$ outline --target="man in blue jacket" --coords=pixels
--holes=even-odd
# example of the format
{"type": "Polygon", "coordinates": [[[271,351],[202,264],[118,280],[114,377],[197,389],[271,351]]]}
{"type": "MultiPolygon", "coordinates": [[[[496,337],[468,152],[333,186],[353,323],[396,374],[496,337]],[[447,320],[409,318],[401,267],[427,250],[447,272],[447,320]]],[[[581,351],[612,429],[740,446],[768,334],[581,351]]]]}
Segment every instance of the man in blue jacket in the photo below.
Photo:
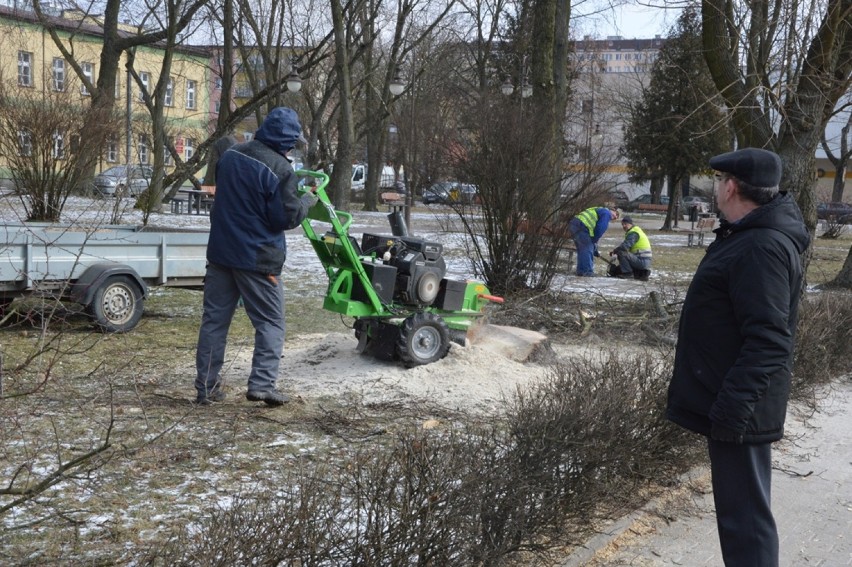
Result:
{"type": "Polygon", "coordinates": [[[803,283],[802,253],[808,248],[810,238],[798,207],[790,195],[779,193],[782,165],[779,156],[767,150],[748,148],[713,157],[708,164],[715,170],[716,199],[723,218],[715,238],[698,267],[686,295],[680,320],[673,375],[668,392],[667,419],[707,438],[718,529],[724,562],[727,567],[778,567],[778,534],[770,506],[771,464],[771,443],[782,438],[791,383],[791,374],[798,306],[803,283]]]}
{"type": "Polygon", "coordinates": [[[216,170],[216,201],[211,214],[211,225],[207,253],[208,262],[204,286],[203,311],[196,356],[196,403],[204,405],[225,400],[224,384],[220,374],[223,365],[228,331],[238,302],[242,297],[246,312],[255,330],[254,351],[246,396],[249,401],[261,401],[274,407],[289,402],[289,396],[275,389],[285,333],[283,284],[280,276],[286,256],[285,231],[299,225],[316,199],[311,193],[299,197],[297,193],[298,180],[286,155],[303,137],[300,123],[293,109],[278,107],[270,112],[250,142],[231,146],[219,159],[216,170]]]}
{"type": "Polygon", "coordinates": [[[571,219],[569,227],[576,248],[577,260],[577,276],[594,277],[594,257],[600,256],[597,246],[598,242],[608,228],[610,221],[619,219],[619,214],[617,210],[601,207],[597,208],[593,207],[583,211],[571,219]]]}

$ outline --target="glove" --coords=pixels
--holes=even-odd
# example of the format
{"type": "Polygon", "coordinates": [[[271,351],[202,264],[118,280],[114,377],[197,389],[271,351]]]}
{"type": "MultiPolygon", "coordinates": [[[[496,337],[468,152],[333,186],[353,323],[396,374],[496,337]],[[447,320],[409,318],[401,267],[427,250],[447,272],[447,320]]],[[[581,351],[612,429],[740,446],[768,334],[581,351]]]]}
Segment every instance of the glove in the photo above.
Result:
{"type": "Polygon", "coordinates": [[[713,422],[711,425],[711,432],[710,437],[715,441],[738,444],[738,445],[743,443],[743,434],[713,422]]]}

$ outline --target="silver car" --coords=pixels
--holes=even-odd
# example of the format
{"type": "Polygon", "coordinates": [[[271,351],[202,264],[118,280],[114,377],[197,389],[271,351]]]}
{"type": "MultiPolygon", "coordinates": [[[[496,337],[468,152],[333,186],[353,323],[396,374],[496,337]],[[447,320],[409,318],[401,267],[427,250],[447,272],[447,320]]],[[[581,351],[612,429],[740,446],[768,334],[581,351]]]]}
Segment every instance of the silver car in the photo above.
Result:
{"type": "Polygon", "coordinates": [[[144,192],[148,187],[153,174],[153,169],[149,166],[140,166],[123,165],[111,167],[94,177],[93,184],[95,192],[103,196],[116,196],[120,197],[137,196],[144,192]]]}

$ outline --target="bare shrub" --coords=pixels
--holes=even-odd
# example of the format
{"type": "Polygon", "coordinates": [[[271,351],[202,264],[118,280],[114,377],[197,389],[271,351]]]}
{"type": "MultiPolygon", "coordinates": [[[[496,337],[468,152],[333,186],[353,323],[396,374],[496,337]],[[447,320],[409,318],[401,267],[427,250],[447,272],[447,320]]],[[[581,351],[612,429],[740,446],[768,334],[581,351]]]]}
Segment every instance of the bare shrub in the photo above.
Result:
{"type": "Polygon", "coordinates": [[[813,402],[817,387],[829,382],[837,376],[852,372],[852,294],[846,291],[824,291],[806,296],[800,306],[795,350],[792,386],[792,396],[799,400],[813,402]]]}
{"type": "Polygon", "coordinates": [[[505,419],[487,425],[429,430],[413,429],[399,433],[391,444],[365,447],[324,467],[301,460],[289,468],[294,471],[275,495],[243,495],[226,508],[216,510],[188,531],[176,532],[167,544],[150,550],[137,562],[154,565],[252,565],[256,564],[385,566],[390,565],[502,565],[518,554],[545,550],[552,541],[587,537],[590,517],[619,513],[644,497],[639,489],[654,481],[664,484],[694,461],[696,453],[685,432],[667,423],[662,414],[672,357],[644,355],[574,360],[554,367],[545,385],[518,394],[505,419]]]}
{"type": "Polygon", "coordinates": [[[694,457],[690,435],[665,420],[666,392],[672,369],[671,350],[644,354],[578,358],[556,365],[546,383],[530,392],[518,396],[510,419],[517,444],[526,453],[522,461],[528,465],[528,474],[550,476],[549,483],[560,491],[559,506],[562,512],[581,519],[596,510],[598,503],[632,506],[638,496],[637,487],[650,480],[666,483],[694,457]]]}
{"type": "Polygon", "coordinates": [[[825,239],[835,240],[841,237],[844,233],[846,228],[845,224],[839,221],[837,216],[830,216],[825,219],[825,229],[820,238],[825,239]]]}
{"type": "Polygon", "coordinates": [[[93,169],[114,122],[110,116],[102,116],[91,123],[99,125],[95,129],[88,123],[84,124],[84,110],[78,106],[69,103],[66,92],[49,90],[39,91],[20,89],[10,93],[5,87],[0,88],[0,154],[4,155],[29,221],[58,221],[67,197],[84,185],[86,172],[93,169]]]}
{"type": "Polygon", "coordinates": [[[484,94],[478,105],[465,115],[465,138],[453,148],[451,157],[458,179],[478,184],[479,192],[474,203],[461,200],[450,204],[470,237],[466,242],[475,273],[481,276],[495,293],[505,294],[524,289],[546,289],[558,270],[559,250],[571,241],[566,223],[594,197],[602,198],[604,193],[597,167],[587,167],[585,177],[573,172],[557,172],[547,165],[546,155],[562,155],[562,148],[548,147],[543,134],[553,126],[547,113],[537,112],[533,105],[499,94],[484,94]],[[571,186],[572,195],[564,195],[563,187],[571,186]]]}

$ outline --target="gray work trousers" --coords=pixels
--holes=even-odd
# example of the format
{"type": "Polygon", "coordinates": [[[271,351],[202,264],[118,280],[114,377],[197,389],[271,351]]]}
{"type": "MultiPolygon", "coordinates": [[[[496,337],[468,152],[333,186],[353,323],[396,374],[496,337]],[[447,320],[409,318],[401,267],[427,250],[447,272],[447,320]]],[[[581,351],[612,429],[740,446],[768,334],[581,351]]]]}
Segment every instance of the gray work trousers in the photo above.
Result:
{"type": "Polygon", "coordinates": [[[636,270],[650,270],[652,258],[649,256],[641,256],[627,251],[619,250],[616,254],[622,274],[629,274],[636,270]]]}
{"type": "Polygon", "coordinates": [[[199,395],[205,396],[220,385],[220,372],[223,365],[228,332],[238,301],[242,298],[246,312],[255,330],[254,350],[251,369],[248,379],[248,390],[262,392],[271,390],[275,388],[285,336],[283,284],[279,275],[275,284],[265,274],[228,268],[208,263],[204,285],[203,311],[196,356],[197,377],[195,383],[199,395]]]}

